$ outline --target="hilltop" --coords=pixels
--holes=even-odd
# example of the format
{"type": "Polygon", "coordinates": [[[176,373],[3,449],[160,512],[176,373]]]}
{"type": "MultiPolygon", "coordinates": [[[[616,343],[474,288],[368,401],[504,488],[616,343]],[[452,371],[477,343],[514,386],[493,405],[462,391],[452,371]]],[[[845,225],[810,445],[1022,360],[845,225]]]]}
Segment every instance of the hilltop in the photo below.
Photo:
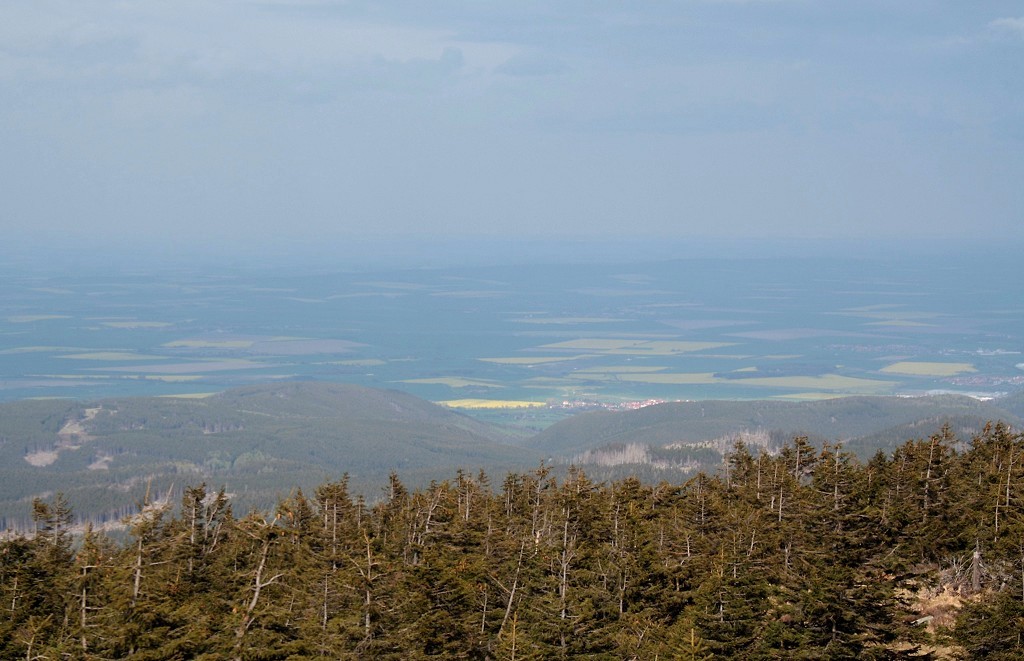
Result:
{"type": "Polygon", "coordinates": [[[879,449],[890,450],[909,438],[931,434],[946,422],[968,437],[982,428],[987,421],[1002,420],[1015,425],[1021,425],[1021,417],[1000,405],[1002,400],[985,402],[963,396],[938,395],[926,397],[895,397],[857,396],[806,402],[793,402],[764,400],[746,401],[715,400],[666,403],[623,412],[585,412],[554,424],[531,439],[526,445],[556,454],[570,455],[613,444],[698,445],[721,439],[760,433],[784,440],[798,436],[843,443],[846,448],[866,458],[879,449]]]}
{"type": "Polygon", "coordinates": [[[52,400],[0,404],[0,527],[25,524],[30,498],[63,491],[79,512],[102,520],[116,520],[143,498],[147,487],[155,494],[203,481],[233,493],[238,508],[265,507],[295,488],[308,488],[348,472],[354,489],[371,493],[387,480],[389,471],[398,471],[414,485],[447,476],[452,468],[508,470],[537,464],[538,452],[509,445],[504,430],[402,392],[338,384],[298,382],[233,389],[204,399],[166,398],[122,398],[83,403],[52,400]]]}

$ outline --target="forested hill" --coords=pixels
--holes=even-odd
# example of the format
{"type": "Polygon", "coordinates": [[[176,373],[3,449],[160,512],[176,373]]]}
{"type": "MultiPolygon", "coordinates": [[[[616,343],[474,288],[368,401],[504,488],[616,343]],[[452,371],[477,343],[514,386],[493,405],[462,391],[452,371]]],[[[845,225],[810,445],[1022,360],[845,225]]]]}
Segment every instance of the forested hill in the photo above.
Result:
{"type": "Polygon", "coordinates": [[[890,450],[909,438],[930,434],[949,422],[967,432],[980,430],[987,421],[1001,420],[1021,426],[1021,417],[1002,406],[1002,400],[981,401],[965,396],[939,395],[928,397],[885,397],[869,396],[847,397],[808,402],[711,400],[667,403],[624,412],[599,411],[582,413],[557,423],[532,438],[526,445],[557,454],[573,454],[607,444],[694,444],[760,430],[787,439],[802,435],[833,441],[841,441],[865,459],[879,449],[890,450]]]}
{"type": "Polygon", "coordinates": [[[1003,408],[1019,418],[1024,419],[1024,389],[1003,397],[997,400],[999,406],[1003,408]]]}
{"type": "Polygon", "coordinates": [[[951,396],[919,398],[853,397],[816,402],[720,401],[669,403],[621,413],[596,412],[574,415],[530,439],[401,392],[330,383],[292,382],[234,389],[204,399],[130,398],[85,402],[55,400],[0,403],[0,528],[30,528],[28,501],[63,491],[82,521],[113,525],[135,510],[147,492],[177,499],[185,486],[203,482],[228,489],[238,510],[269,507],[282,495],[348,474],[352,491],[378,499],[391,471],[397,471],[410,486],[423,486],[450,475],[456,468],[497,474],[534,468],[543,460],[562,472],[570,463],[582,466],[598,481],[636,475],[647,481],[685,481],[699,470],[714,472],[722,466],[722,455],[737,437],[773,452],[792,437],[805,434],[814,443],[841,441],[864,460],[879,448],[889,451],[907,439],[925,437],[949,423],[954,432],[968,439],[992,419],[1023,427],[1020,419],[996,403],[951,396]]]}
{"type": "Polygon", "coordinates": [[[236,389],[204,399],[156,398],[127,398],[84,403],[55,400],[17,402],[0,405],[0,529],[28,525],[26,499],[62,491],[80,514],[97,523],[114,522],[134,510],[147,491],[162,494],[204,481],[228,488],[239,508],[267,507],[280,495],[349,473],[354,489],[377,494],[391,471],[398,471],[417,485],[448,474],[453,466],[504,471],[538,464],[541,453],[507,444],[508,434],[499,428],[404,393],[328,383],[289,383],[236,389]]]}
{"type": "Polygon", "coordinates": [[[67,529],[71,516],[62,500],[34,503],[37,536],[0,541],[0,658],[420,659],[429,657],[479,659],[576,658],[621,659],[1024,658],[1024,436],[998,424],[969,439],[956,439],[947,430],[863,461],[830,445],[815,447],[799,438],[772,454],[735,447],[718,475],[699,474],[683,484],[645,484],[633,478],[599,485],[577,470],[558,480],[545,468],[490,479],[463,473],[420,490],[409,490],[394,476],[385,499],[371,506],[350,495],[346,481],[326,483],[307,495],[294,493],[269,510],[235,517],[228,497],[197,487],[186,490],[179,509],[153,503],[131,518],[129,538],[119,545],[90,530],[76,547],[67,529]]]}

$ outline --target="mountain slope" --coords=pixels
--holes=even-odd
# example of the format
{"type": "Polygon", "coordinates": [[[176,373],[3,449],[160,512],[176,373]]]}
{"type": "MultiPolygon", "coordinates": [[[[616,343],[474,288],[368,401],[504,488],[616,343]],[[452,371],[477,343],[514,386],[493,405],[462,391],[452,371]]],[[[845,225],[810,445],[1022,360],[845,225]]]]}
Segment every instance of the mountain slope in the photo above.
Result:
{"type": "Polygon", "coordinates": [[[944,395],[918,398],[872,397],[851,397],[809,402],[753,401],[707,401],[667,403],[626,412],[587,412],[556,423],[530,440],[527,445],[554,455],[566,456],[611,444],[647,444],[661,446],[674,443],[691,444],[758,430],[780,433],[784,436],[806,435],[831,440],[843,440],[851,448],[869,454],[879,447],[885,448],[907,439],[886,436],[884,432],[889,429],[907,431],[909,425],[919,424],[917,436],[929,434],[945,420],[957,419],[964,428],[979,427],[989,420],[1001,420],[1020,425],[1022,420],[995,404],[959,396],[944,395]],[[861,446],[856,439],[872,436],[873,447],[861,446]]]}
{"type": "Polygon", "coordinates": [[[584,464],[596,479],[611,479],[631,471],[655,479],[684,479],[695,468],[713,469],[734,436],[754,431],[773,442],[807,434],[814,443],[843,440],[845,447],[866,458],[878,449],[889,450],[910,438],[927,437],[948,421],[964,441],[991,419],[1024,427],[1020,417],[1000,406],[1001,401],[983,402],[957,395],[919,398],[857,397],[802,403],[771,401],[710,401],[669,403],[632,411],[583,413],[562,421],[517,446],[504,430],[404,393],[341,384],[292,382],[235,389],[205,399],[129,398],[82,403],[59,400],[0,403],[0,530],[10,525],[27,526],[31,499],[63,490],[81,517],[112,522],[131,510],[150,492],[160,495],[178,492],[186,485],[205,482],[213,489],[226,487],[239,510],[270,506],[280,496],[298,487],[308,489],[348,472],[353,490],[375,500],[392,470],[412,486],[451,477],[457,468],[484,469],[493,474],[532,469],[542,457],[584,464]],[[658,466],[676,466],[677,473],[664,473],[658,466]]]}
{"type": "Polygon", "coordinates": [[[348,385],[305,382],[242,388],[204,399],[132,398],[77,404],[61,401],[16,402],[0,405],[0,523],[24,523],[30,498],[64,490],[81,516],[116,518],[126,506],[142,498],[149,483],[156,493],[205,481],[215,488],[223,486],[235,494],[238,507],[267,506],[295,487],[312,488],[326,479],[350,473],[353,488],[374,497],[392,469],[414,484],[451,476],[456,467],[502,471],[534,466],[540,453],[502,443],[508,437],[499,429],[407,394],[348,385]]]}
{"type": "Polygon", "coordinates": [[[993,401],[1001,407],[1019,417],[1024,419],[1024,390],[1020,390],[993,401]]]}

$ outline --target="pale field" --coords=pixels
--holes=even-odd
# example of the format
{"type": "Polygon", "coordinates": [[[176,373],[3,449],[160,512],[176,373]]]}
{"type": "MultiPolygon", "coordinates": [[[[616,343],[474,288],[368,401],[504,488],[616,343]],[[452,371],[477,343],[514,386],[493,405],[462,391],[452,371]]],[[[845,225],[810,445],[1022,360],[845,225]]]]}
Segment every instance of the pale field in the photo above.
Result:
{"type": "Polygon", "coordinates": [[[194,393],[186,393],[163,395],[159,395],[159,397],[169,398],[192,399],[201,399],[210,397],[219,394],[218,392],[196,392],[194,393]]]}
{"type": "Polygon", "coordinates": [[[110,455],[101,455],[86,467],[90,470],[109,470],[110,464],[113,461],[114,457],[110,455]]]}
{"type": "Polygon", "coordinates": [[[593,324],[623,322],[628,320],[617,318],[595,317],[525,317],[511,320],[514,322],[532,324],[570,325],[573,324],[593,324]]]}
{"type": "Polygon", "coordinates": [[[6,320],[11,323],[28,323],[47,320],[64,319],[70,318],[70,315],[42,314],[36,315],[15,315],[6,317],[6,320]]]}
{"type": "Polygon", "coordinates": [[[550,356],[542,357],[511,357],[479,358],[480,361],[498,364],[509,365],[529,365],[560,362],[594,357],[590,355],[578,355],[574,356],[562,356],[554,357],[550,356]]]}
{"type": "MultiPolygon", "coordinates": [[[[746,354],[717,354],[701,353],[699,357],[705,358],[716,359],[739,360],[747,360],[757,358],[757,356],[746,354]]],[[[770,358],[767,356],[762,356],[759,358],[770,358]]]]}
{"type": "Polygon", "coordinates": [[[935,327],[935,324],[931,324],[922,322],[902,319],[898,319],[894,320],[869,322],[864,324],[866,326],[902,327],[935,327]]]}
{"type": "Polygon", "coordinates": [[[194,339],[192,340],[181,340],[169,342],[161,345],[168,348],[196,348],[194,349],[207,348],[244,349],[253,345],[255,340],[208,340],[194,339]]]}
{"type": "MultiPolygon", "coordinates": [[[[640,346],[606,351],[602,352],[602,355],[617,356],[651,356],[664,357],[699,351],[704,347],[697,347],[686,349],[670,349],[650,348],[640,346]]],[[[720,344],[716,346],[728,346],[728,344],[720,344]]]]}
{"type": "Polygon", "coordinates": [[[159,328],[170,327],[172,324],[168,322],[140,321],[112,321],[110,322],[103,322],[102,325],[107,327],[121,329],[136,329],[159,328]]]}
{"type": "Polygon", "coordinates": [[[387,361],[376,359],[351,359],[353,360],[329,361],[323,362],[315,364],[323,365],[356,366],[367,367],[379,366],[387,364],[387,361]]]}
{"type": "Polygon", "coordinates": [[[581,339],[570,340],[543,345],[537,348],[546,350],[551,349],[562,350],[607,351],[642,344],[648,340],[626,339],[579,338],[581,339]]]}
{"type": "Polygon", "coordinates": [[[229,359],[217,361],[195,362],[170,364],[93,368],[89,368],[96,371],[117,372],[139,372],[163,374],[181,374],[198,373],[203,374],[208,372],[266,368],[269,365],[242,359],[229,359]]]}
{"type": "Polygon", "coordinates": [[[651,355],[660,356],[732,346],[733,343],[662,340],[641,340],[621,338],[615,339],[582,338],[539,346],[539,350],[573,350],[596,351],[606,355],[651,355]]]}
{"type": "Polygon", "coordinates": [[[819,376],[804,376],[770,377],[742,379],[740,383],[747,385],[804,389],[811,391],[841,391],[863,393],[880,393],[889,391],[899,384],[889,381],[867,379],[830,374],[819,376]]]}
{"type": "Polygon", "coordinates": [[[29,289],[36,292],[63,295],[71,295],[75,293],[72,290],[60,288],[40,287],[33,287],[29,289]]]}
{"type": "Polygon", "coordinates": [[[849,395],[841,393],[813,392],[804,392],[772,396],[772,399],[778,399],[790,401],[817,401],[841,398],[849,395]]]}
{"type": "Polygon", "coordinates": [[[35,467],[44,467],[52,464],[58,459],[59,455],[56,450],[46,450],[30,453],[25,455],[24,460],[31,465],[35,467]]]}
{"type": "Polygon", "coordinates": [[[589,374],[593,373],[600,374],[644,373],[658,372],[667,369],[667,366],[609,366],[605,367],[597,367],[581,368],[575,372],[579,374],[589,374]]]}
{"type": "Polygon", "coordinates": [[[130,352],[108,351],[101,351],[62,355],[58,358],[81,360],[112,361],[153,360],[165,360],[166,356],[161,356],[141,354],[130,352]]]}
{"type": "Polygon", "coordinates": [[[963,373],[977,372],[977,370],[971,363],[922,362],[914,361],[902,361],[884,367],[880,371],[886,373],[900,374],[916,376],[947,377],[963,373]]]}
{"type": "Polygon", "coordinates": [[[28,346],[24,347],[16,347],[0,351],[0,355],[22,354],[29,353],[68,352],[71,351],[85,351],[86,349],[78,347],[45,346],[28,346]]]}
{"type": "Polygon", "coordinates": [[[421,378],[401,380],[401,383],[423,384],[444,385],[454,388],[473,387],[502,388],[505,386],[494,382],[476,379],[457,377],[437,377],[435,378],[421,378]]]}
{"type": "Polygon", "coordinates": [[[38,376],[42,377],[55,379],[76,380],[119,379],[132,379],[157,381],[171,383],[196,381],[205,377],[198,375],[168,375],[146,374],[116,375],[100,374],[49,374],[38,376]]]}
{"type": "Polygon", "coordinates": [[[452,408],[471,409],[511,409],[547,407],[546,402],[531,401],[525,400],[499,400],[477,399],[457,399],[435,402],[438,404],[452,408]]]}

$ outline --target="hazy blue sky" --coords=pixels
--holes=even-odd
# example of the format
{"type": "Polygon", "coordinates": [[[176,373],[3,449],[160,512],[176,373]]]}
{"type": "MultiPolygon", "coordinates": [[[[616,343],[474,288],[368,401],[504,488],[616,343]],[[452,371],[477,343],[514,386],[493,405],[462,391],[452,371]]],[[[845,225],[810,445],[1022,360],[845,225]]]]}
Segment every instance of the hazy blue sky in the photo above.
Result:
{"type": "Polygon", "coordinates": [[[6,0],[0,4],[0,226],[14,241],[49,235],[197,240],[202,242],[333,241],[368,235],[592,236],[828,238],[935,236],[1024,238],[1024,4],[1013,2],[825,0],[626,2],[235,0],[6,0]]]}

